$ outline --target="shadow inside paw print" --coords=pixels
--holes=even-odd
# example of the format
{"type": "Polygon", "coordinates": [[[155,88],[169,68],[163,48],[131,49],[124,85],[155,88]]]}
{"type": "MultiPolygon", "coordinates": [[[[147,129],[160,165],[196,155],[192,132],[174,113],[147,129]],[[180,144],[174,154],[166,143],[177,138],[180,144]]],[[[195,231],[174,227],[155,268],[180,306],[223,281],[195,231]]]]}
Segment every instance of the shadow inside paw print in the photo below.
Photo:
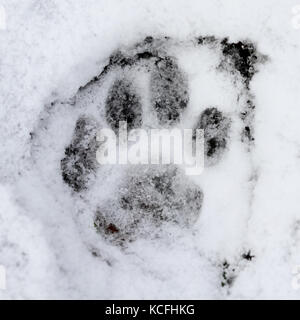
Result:
{"type": "Polygon", "coordinates": [[[223,47],[223,53],[225,57],[229,59],[230,62],[234,67],[241,75],[243,77],[246,84],[247,88],[251,80],[256,72],[255,65],[259,58],[255,45],[247,41],[244,42],[240,41],[236,43],[228,43],[228,39],[226,37],[221,43],[223,47]]]}
{"type": "Polygon", "coordinates": [[[151,90],[152,104],[157,114],[160,124],[173,124],[178,121],[181,113],[187,107],[189,98],[188,93],[188,83],[185,75],[179,68],[175,60],[170,57],[166,57],[158,61],[157,61],[151,75],[151,90]]]}
{"type": "Polygon", "coordinates": [[[173,224],[179,224],[182,228],[190,226],[197,220],[202,204],[203,198],[203,194],[198,186],[186,180],[184,173],[175,166],[142,166],[133,169],[129,168],[127,175],[128,179],[119,187],[119,191],[106,200],[98,209],[95,221],[95,226],[98,232],[109,237],[112,241],[121,243],[127,240],[134,240],[137,235],[144,235],[151,231],[153,237],[155,233],[153,226],[162,233],[161,226],[166,223],[173,224]]]}
{"type": "MultiPolygon", "coordinates": [[[[102,86],[110,74],[118,73],[109,86],[104,103],[104,116],[108,126],[118,133],[119,121],[127,121],[128,130],[144,127],[144,114],[143,95],[128,75],[133,70],[142,71],[147,74],[151,116],[155,117],[154,126],[172,127],[179,123],[190,102],[189,80],[187,75],[180,66],[178,59],[168,52],[170,45],[176,43],[170,38],[155,39],[148,36],[144,41],[124,50],[120,50],[112,54],[102,72],[84,87],[80,88],[79,93],[87,90],[94,85],[102,86]]],[[[202,190],[181,173],[175,165],[166,166],[125,168],[127,178],[121,182],[117,192],[109,196],[103,203],[99,204],[95,217],[95,226],[98,232],[106,238],[119,242],[134,240],[139,235],[153,233],[153,226],[158,230],[166,223],[178,225],[182,227],[191,226],[197,219],[200,213],[204,196],[202,190]]],[[[248,143],[254,140],[252,124],[255,107],[250,93],[249,84],[257,70],[255,65],[264,58],[257,52],[255,45],[249,42],[229,43],[227,38],[219,40],[214,37],[200,37],[187,43],[178,43],[179,47],[193,44],[197,48],[208,45],[220,51],[221,57],[219,68],[237,76],[244,86],[245,94],[248,98],[240,118],[245,125],[241,137],[242,141],[248,143]]],[[[61,162],[61,171],[64,182],[77,193],[85,191],[87,195],[91,182],[97,175],[101,175],[101,167],[96,161],[96,151],[99,146],[96,141],[97,119],[83,115],[77,121],[71,143],[65,150],[65,156],[61,162]]],[[[217,106],[200,106],[202,110],[193,129],[204,129],[206,166],[212,166],[218,163],[227,149],[232,121],[229,115],[220,110],[217,106]]]]}
{"type": "Polygon", "coordinates": [[[98,128],[97,122],[93,119],[88,117],[81,116],[76,123],[73,138],[71,143],[65,150],[65,157],[61,161],[61,169],[64,182],[68,184],[74,191],[79,192],[87,188],[87,184],[91,178],[91,176],[95,174],[97,168],[96,157],[96,152],[99,146],[96,140],[96,136],[98,128]]]}
{"type": "Polygon", "coordinates": [[[129,130],[141,127],[142,123],[142,108],[140,99],[129,81],[125,79],[117,79],[113,84],[108,94],[106,101],[106,118],[112,129],[117,133],[119,128],[119,121],[126,121],[128,130],[129,130]]]}
{"type": "MultiPolygon", "coordinates": [[[[205,143],[204,148],[206,165],[211,165],[217,162],[222,154],[225,150],[227,145],[227,140],[229,137],[230,119],[224,115],[221,111],[214,107],[208,108],[203,111],[197,124],[195,129],[204,129],[204,139],[205,143]]],[[[195,140],[195,133],[193,137],[195,140]]]]}

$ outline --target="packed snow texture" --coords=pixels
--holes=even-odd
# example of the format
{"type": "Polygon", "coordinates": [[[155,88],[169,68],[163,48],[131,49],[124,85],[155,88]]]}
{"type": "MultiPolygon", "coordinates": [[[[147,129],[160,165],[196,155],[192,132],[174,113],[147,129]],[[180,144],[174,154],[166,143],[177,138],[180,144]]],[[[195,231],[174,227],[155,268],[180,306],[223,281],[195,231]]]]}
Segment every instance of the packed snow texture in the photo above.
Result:
{"type": "Polygon", "coordinates": [[[297,3],[293,1],[244,1],[104,0],[1,0],[0,4],[5,8],[7,28],[0,31],[0,264],[6,268],[7,288],[0,291],[0,299],[159,299],[238,299],[299,298],[300,293],[292,285],[294,267],[300,264],[300,207],[297,194],[300,189],[300,130],[298,126],[300,90],[300,30],[294,27],[292,9],[297,3]],[[94,155],[97,144],[94,139],[96,128],[110,126],[117,131],[116,119],[129,114],[132,128],[169,126],[205,129],[206,168],[199,177],[188,177],[181,173],[182,168],[132,168],[125,166],[98,168],[94,155]],[[133,104],[126,111],[117,109],[116,101],[127,95],[133,104]],[[170,77],[172,85],[166,85],[164,81],[170,77]],[[167,201],[161,193],[169,193],[167,201]],[[132,57],[138,57],[139,61],[132,62],[132,57]]]}

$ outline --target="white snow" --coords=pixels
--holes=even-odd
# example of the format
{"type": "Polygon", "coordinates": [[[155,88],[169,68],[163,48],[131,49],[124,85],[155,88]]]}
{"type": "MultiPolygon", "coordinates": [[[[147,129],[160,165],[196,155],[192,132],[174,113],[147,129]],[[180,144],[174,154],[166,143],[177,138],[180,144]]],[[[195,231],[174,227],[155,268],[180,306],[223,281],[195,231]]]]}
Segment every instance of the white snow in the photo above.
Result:
{"type": "MultiPolygon", "coordinates": [[[[143,0],[46,0],[0,0],[6,12],[6,30],[0,30],[0,262],[6,269],[7,290],[0,290],[0,299],[99,299],[144,299],[149,298],[192,299],[299,299],[300,293],[292,287],[293,267],[300,264],[300,206],[298,193],[300,188],[300,30],[293,27],[292,8],[300,2],[287,0],[224,1],[218,0],[143,0]],[[228,37],[232,42],[248,39],[255,43],[260,53],[268,56],[268,62],[259,66],[259,71],[250,83],[256,107],[255,122],[255,145],[250,154],[240,142],[238,133],[241,125],[235,114],[238,87],[233,87],[233,81],[230,75],[215,72],[214,66],[219,57],[207,49],[200,51],[174,49],[183,68],[190,75],[191,107],[185,114],[185,125],[196,116],[200,105],[219,104],[234,117],[229,150],[218,165],[207,168],[201,176],[194,179],[204,191],[205,199],[201,214],[195,226],[188,232],[170,228],[168,234],[159,239],[139,239],[123,249],[106,242],[95,231],[91,214],[97,194],[94,188],[91,202],[73,196],[70,189],[62,182],[59,165],[66,145],[70,142],[76,117],[84,109],[85,97],[81,98],[81,109],[76,111],[68,104],[55,106],[44,129],[40,118],[46,115],[44,106],[55,100],[64,101],[75,95],[79,87],[98,74],[112,52],[120,47],[130,46],[149,35],[161,37],[166,35],[179,40],[188,40],[198,36],[213,35],[218,38],[228,37]],[[235,276],[232,285],[221,287],[224,260],[230,264],[227,272],[235,276]],[[40,134],[33,147],[29,134],[39,127],[40,134]],[[250,262],[240,257],[249,250],[255,256],[250,262]]],[[[94,186],[103,186],[108,181],[105,177],[94,186]]],[[[110,181],[118,180],[117,173],[110,181]]]]}

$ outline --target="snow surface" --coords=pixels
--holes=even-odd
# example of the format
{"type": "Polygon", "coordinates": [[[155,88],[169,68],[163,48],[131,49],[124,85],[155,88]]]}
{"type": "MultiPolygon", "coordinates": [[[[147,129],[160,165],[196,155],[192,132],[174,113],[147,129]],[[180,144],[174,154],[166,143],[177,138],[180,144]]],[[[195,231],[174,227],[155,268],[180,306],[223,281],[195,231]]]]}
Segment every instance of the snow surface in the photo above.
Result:
{"type": "MultiPolygon", "coordinates": [[[[292,287],[293,267],[300,264],[300,207],[298,193],[300,189],[300,132],[298,120],[300,116],[300,31],[294,28],[292,22],[292,9],[298,1],[253,1],[119,0],[0,0],[6,11],[7,30],[0,30],[0,184],[0,265],[6,266],[7,290],[0,290],[1,299],[117,299],[145,298],[194,299],[298,299],[300,292],[292,287]],[[236,118],[233,125],[229,150],[218,165],[207,168],[200,177],[195,178],[206,196],[198,222],[188,232],[170,228],[169,234],[157,239],[139,239],[122,248],[106,242],[95,231],[89,207],[94,204],[74,195],[62,181],[60,173],[60,163],[65,147],[71,140],[76,114],[69,105],[54,108],[44,128],[41,119],[46,116],[46,106],[54,100],[66,101],[77,93],[78,89],[99,73],[112,52],[121,47],[130,46],[150,35],[156,37],[168,36],[183,41],[199,36],[213,35],[218,38],[229,37],[231,42],[248,39],[255,43],[260,53],[268,56],[268,61],[262,65],[250,84],[256,107],[255,118],[255,144],[249,153],[240,142],[238,134],[240,124],[236,118]],[[253,257],[251,261],[241,257],[250,250],[253,257]],[[32,140],[30,133],[39,130],[38,140],[32,140]],[[233,277],[233,281],[224,284],[224,272],[227,279],[233,277]]],[[[217,73],[214,68],[218,57],[205,48],[196,53],[188,48],[175,50],[182,67],[190,75],[190,108],[186,115],[185,126],[197,114],[199,105],[222,105],[227,113],[234,110],[239,89],[229,74],[217,73]]],[[[95,200],[97,193],[95,187],[90,198],[95,200]]],[[[98,181],[97,187],[104,185],[105,181],[98,181]]],[[[111,180],[118,180],[117,172],[111,180]]]]}

